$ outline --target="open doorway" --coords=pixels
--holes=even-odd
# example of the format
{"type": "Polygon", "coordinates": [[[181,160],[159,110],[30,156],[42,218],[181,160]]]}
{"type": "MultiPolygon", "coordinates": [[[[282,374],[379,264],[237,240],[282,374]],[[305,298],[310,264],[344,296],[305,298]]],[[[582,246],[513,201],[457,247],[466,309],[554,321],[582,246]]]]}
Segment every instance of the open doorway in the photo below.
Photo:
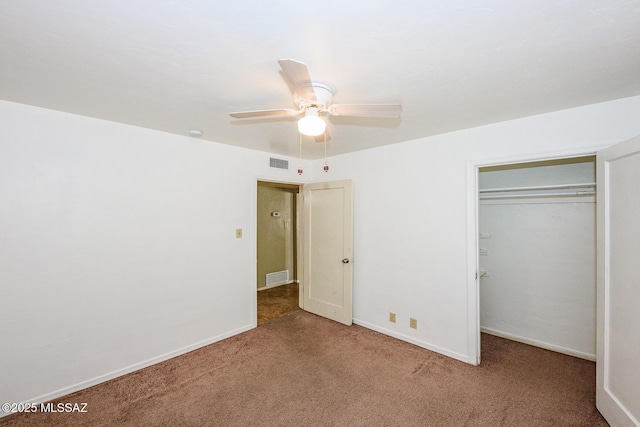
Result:
{"type": "Polygon", "coordinates": [[[478,168],[478,203],[477,207],[479,312],[480,331],[590,360],[595,360],[596,346],[596,233],[595,156],[581,157],[482,167],[478,168]]]}
{"type": "Polygon", "coordinates": [[[259,325],[299,309],[299,285],[297,263],[297,241],[298,237],[297,198],[300,185],[258,181],[257,186],[257,279],[256,283],[257,297],[257,324],[259,325]]]}
{"type": "MultiPolygon", "coordinates": [[[[315,314],[350,326],[353,320],[352,294],[353,270],[351,261],[353,254],[353,184],[350,179],[301,185],[258,181],[257,189],[257,210],[256,290],[260,300],[264,300],[261,295],[269,295],[274,288],[294,283],[298,283],[298,307],[295,306],[295,292],[288,293],[289,302],[285,305],[291,309],[300,308],[315,314]],[[272,199],[288,199],[292,209],[273,203],[272,199]],[[283,259],[277,259],[284,253],[283,259]]],[[[271,307],[276,312],[269,317],[277,317],[287,313],[278,308],[271,307]]],[[[258,311],[264,312],[265,304],[257,304],[258,311]]],[[[279,304],[275,301],[271,301],[273,307],[279,304]]]]}

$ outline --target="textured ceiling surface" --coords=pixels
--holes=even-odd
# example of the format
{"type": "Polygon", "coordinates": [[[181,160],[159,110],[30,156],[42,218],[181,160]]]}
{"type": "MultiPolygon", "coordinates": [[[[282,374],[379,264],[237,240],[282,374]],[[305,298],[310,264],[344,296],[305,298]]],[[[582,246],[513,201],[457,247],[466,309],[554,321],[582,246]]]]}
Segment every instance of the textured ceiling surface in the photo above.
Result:
{"type": "MultiPolygon", "coordinates": [[[[191,128],[203,131],[202,139],[297,157],[298,141],[295,118],[233,120],[227,113],[235,111],[294,107],[291,92],[276,60],[291,58],[307,63],[312,78],[334,86],[334,103],[401,103],[404,110],[400,119],[330,118],[329,156],[547,112],[636,95],[640,95],[640,1],[636,0],[509,0],[395,1],[324,0],[320,2],[241,0],[218,2],[207,0],[84,0],[0,0],[0,99],[186,135],[191,128]]],[[[304,138],[304,158],[323,157],[323,145],[304,138]]]]}

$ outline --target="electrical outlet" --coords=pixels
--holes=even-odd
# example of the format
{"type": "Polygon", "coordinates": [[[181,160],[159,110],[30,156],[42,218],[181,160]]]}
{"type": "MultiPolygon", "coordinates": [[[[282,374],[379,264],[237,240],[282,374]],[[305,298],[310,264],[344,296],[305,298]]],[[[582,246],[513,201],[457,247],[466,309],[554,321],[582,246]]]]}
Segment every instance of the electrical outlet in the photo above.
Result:
{"type": "Polygon", "coordinates": [[[242,229],[236,229],[236,238],[242,238],[242,229]]]}
{"type": "Polygon", "coordinates": [[[396,323],[396,313],[390,312],[389,315],[389,321],[393,323],[396,323]]]}
{"type": "Polygon", "coordinates": [[[411,318],[410,319],[410,328],[417,329],[417,319],[411,318]]]}

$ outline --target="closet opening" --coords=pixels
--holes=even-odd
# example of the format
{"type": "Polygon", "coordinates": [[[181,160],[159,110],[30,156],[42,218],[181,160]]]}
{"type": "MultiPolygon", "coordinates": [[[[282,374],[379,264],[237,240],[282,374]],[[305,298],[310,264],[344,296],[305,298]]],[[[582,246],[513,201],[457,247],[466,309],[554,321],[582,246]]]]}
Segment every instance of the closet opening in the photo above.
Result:
{"type": "Polygon", "coordinates": [[[595,156],[581,157],[482,167],[477,168],[477,221],[479,325],[482,332],[590,360],[595,360],[596,347],[596,187],[595,156]]]}

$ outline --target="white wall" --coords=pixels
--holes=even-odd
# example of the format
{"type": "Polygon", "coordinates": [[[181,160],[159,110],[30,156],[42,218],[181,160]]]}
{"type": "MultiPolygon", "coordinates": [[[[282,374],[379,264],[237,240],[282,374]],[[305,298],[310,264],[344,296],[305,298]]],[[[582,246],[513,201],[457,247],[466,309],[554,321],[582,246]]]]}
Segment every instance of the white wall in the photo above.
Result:
{"type": "MultiPolygon", "coordinates": [[[[476,272],[468,269],[467,205],[469,164],[518,158],[536,159],[555,153],[592,150],[624,140],[640,133],[640,96],[510,121],[329,158],[330,172],[314,174],[314,180],[354,179],[354,319],[357,323],[463,360],[473,363],[468,314],[469,308],[468,281],[476,272]],[[388,321],[389,310],[398,314],[398,322],[394,324],[388,321]],[[409,329],[409,316],[418,319],[418,329],[409,329]]],[[[314,162],[313,170],[320,170],[323,160],[314,162]]]]}
{"type": "Polygon", "coordinates": [[[269,168],[269,154],[69,114],[0,101],[0,153],[0,333],[2,348],[0,355],[0,402],[41,400],[58,396],[251,328],[256,325],[255,266],[256,230],[256,178],[299,182],[295,167],[290,172],[269,168]],[[243,239],[235,239],[236,227],[245,230],[243,239]]]}
{"type": "MultiPolygon", "coordinates": [[[[525,192],[482,193],[479,205],[480,270],[484,272],[480,279],[480,323],[483,331],[595,361],[596,345],[596,254],[595,195],[585,195],[584,191],[594,191],[588,188],[552,190],[541,189],[525,192]],[[522,198],[521,194],[537,195],[522,198]],[[557,196],[562,193],[575,195],[557,196]]],[[[485,169],[479,172],[479,187],[485,191],[489,189],[587,183],[595,183],[595,159],[590,158],[564,162],[537,162],[532,164],[485,169]]]]}

